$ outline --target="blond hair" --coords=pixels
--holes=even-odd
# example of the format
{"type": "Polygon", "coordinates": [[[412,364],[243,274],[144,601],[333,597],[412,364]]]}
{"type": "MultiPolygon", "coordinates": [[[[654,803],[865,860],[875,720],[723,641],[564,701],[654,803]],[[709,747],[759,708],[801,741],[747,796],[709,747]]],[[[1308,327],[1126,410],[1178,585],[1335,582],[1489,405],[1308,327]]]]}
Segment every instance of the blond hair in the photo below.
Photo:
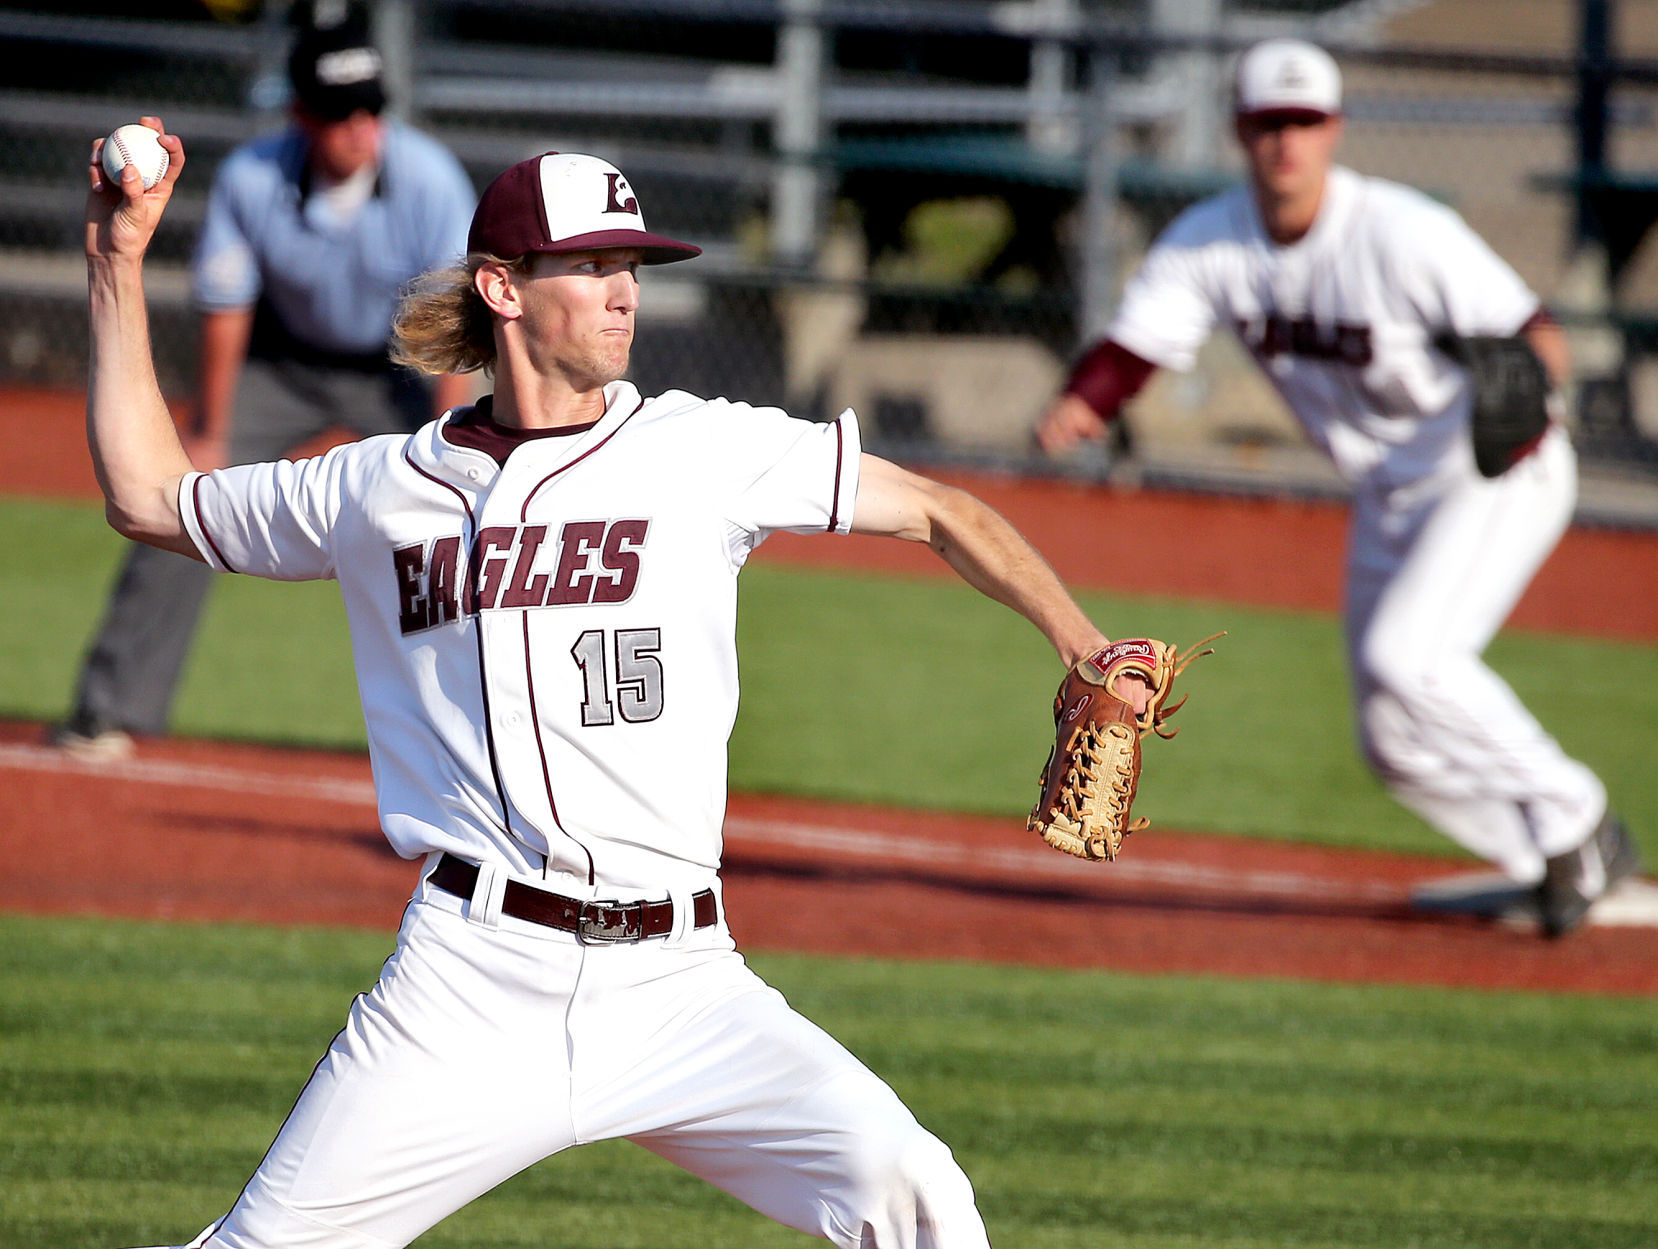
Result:
{"type": "Polygon", "coordinates": [[[392,322],[393,340],[391,355],[394,361],[428,375],[469,373],[481,369],[492,371],[496,357],[493,314],[476,288],[475,275],[486,264],[501,264],[516,272],[527,272],[534,256],[507,260],[484,253],[473,253],[460,265],[430,271],[417,278],[401,300],[392,322]]]}

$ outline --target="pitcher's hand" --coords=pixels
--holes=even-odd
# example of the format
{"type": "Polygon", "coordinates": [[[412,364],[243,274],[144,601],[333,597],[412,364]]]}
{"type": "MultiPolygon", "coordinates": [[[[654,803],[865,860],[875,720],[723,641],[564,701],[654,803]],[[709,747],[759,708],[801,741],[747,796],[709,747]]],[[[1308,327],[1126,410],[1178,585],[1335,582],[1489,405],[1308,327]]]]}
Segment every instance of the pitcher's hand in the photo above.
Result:
{"type": "Polygon", "coordinates": [[[157,132],[169,155],[168,169],[161,179],[146,192],[137,170],[127,165],[119,182],[109,177],[103,168],[101,157],[104,138],[93,143],[89,167],[90,188],[86,203],[85,249],[88,260],[142,260],[185,163],[183,144],[177,136],[166,134],[160,118],[146,115],[140,122],[157,132]]]}

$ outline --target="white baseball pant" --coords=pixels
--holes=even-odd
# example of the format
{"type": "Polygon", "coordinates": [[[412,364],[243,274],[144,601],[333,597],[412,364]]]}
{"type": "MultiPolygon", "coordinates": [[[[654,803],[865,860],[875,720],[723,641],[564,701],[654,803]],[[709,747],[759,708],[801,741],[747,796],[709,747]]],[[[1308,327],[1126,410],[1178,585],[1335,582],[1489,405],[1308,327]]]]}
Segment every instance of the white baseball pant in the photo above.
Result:
{"type": "Polygon", "coordinates": [[[734,948],[724,924],[632,944],[582,945],[575,935],[487,912],[488,871],[475,904],[423,883],[405,914],[396,949],[373,990],[360,996],[266,1156],[230,1212],[187,1249],[386,1249],[407,1244],[449,1214],[531,1164],[572,1145],[616,1137],[628,1138],[726,1191],[772,1219],[848,1249],[988,1249],[968,1179],[939,1140],[925,1130],[886,1084],[755,975],[734,948]]]}
{"type": "Polygon", "coordinates": [[[1591,770],[1565,754],[1507,685],[1480,657],[1569,523],[1576,495],[1576,458],[1565,431],[1556,427],[1532,454],[1499,478],[1487,480],[1473,471],[1390,490],[1362,490],[1356,494],[1349,550],[1346,631],[1359,739],[1365,757],[1397,799],[1447,836],[1525,885],[1542,879],[1545,858],[1576,847],[1596,827],[1607,807],[1607,791],[1591,770]]]}

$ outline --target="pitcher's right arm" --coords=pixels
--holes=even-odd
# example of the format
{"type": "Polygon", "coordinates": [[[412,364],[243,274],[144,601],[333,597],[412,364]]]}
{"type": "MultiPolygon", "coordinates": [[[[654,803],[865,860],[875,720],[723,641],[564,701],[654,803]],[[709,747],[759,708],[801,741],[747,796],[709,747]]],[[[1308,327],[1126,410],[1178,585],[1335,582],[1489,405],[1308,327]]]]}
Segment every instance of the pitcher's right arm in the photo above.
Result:
{"type": "Polygon", "coordinates": [[[85,228],[91,346],[87,397],[87,433],[94,469],[105,498],[108,523],[124,536],[200,559],[181,521],[177,497],[182,478],[193,469],[162,395],[154,368],[142,277],[142,261],[185,162],[179,138],[165,134],[158,117],[144,117],[141,122],[160,132],[170,158],[167,173],[147,192],[136,170],[129,166],[118,183],[105,175],[101,165],[101,139],[92,150],[85,228]]]}

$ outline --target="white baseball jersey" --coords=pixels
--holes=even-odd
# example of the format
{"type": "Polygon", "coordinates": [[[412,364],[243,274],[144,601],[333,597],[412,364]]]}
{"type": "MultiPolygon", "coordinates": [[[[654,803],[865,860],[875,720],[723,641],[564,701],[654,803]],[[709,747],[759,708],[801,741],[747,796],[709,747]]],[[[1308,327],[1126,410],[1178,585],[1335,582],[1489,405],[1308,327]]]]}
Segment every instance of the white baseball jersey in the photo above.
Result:
{"type": "Polygon", "coordinates": [[[184,479],[180,504],[188,531],[213,567],[285,580],[338,578],[347,611],[384,832],[404,858],[442,851],[538,877],[576,897],[637,897],[711,885],[721,856],[728,739],[737,708],[736,577],[750,551],[773,530],[847,532],[858,483],[859,433],[851,411],[825,425],[790,418],[779,411],[673,392],[648,400],[622,381],[606,388],[607,412],[586,434],[527,441],[500,467],[490,455],[445,441],[450,415],[409,436],[383,436],[340,447],[314,459],[236,467],[184,479]]]}
{"type": "Polygon", "coordinates": [[[1472,471],[1466,432],[1470,397],[1465,371],[1429,345],[1435,333],[1513,335],[1538,309],[1539,301],[1512,269],[1450,209],[1407,187],[1338,167],[1331,170],[1318,217],[1306,237],[1284,247],[1266,235],[1251,190],[1242,186],[1187,209],[1158,239],[1128,287],[1107,336],[1148,361],[1172,369],[1191,369],[1199,347],[1218,324],[1235,331],[1316,444],[1326,450],[1347,482],[1407,483],[1462,461],[1472,471]]]}
{"type": "Polygon", "coordinates": [[[324,1249],[403,1244],[537,1159],[592,1140],[627,1137],[786,1225],[844,1245],[912,1245],[919,1249],[988,1249],[967,1176],[889,1087],[749,970],[722,919],[693,922],[690,894],[718,887],[728,737],[737,706],[736,578],[750,551],[773,530],[847,532],[858,488],[858,426],[850,411],[827,425],[677,391],[644,401],[630,384],[612,384],[605,414],[591,429],[522,441],[504,460],[446,437],[456,412],[407,437],[374,437],[302,462],[249,465],[186,478],[180,497],[187,528],[213,566],[284,579],[338,578],[346,602],[384,831],[405,857],[444,851],[482,865],[467,894],[423,876],[378,984],[352,1001],[351,1014],[233,1208],[192,1243],[219,1249],[302,1243],[324,1249]],[[531,920],[504,904],[513,880],[554,895],[672,902],[672,929],[618,945],[531,920]],[[409,1096],[460,1079],[466,1091],[458,1098],[409,1096]]]}
{"type": "Polygon", "coordinates": [[[1238,335],[1305,429],[1354,489],[1344,614],[1358,730],[1365,757],[1397,799],[1452,838],[1524,883],[1541,878],[1545,859],[1581,842],[1605,812],[1606,793],[1593,773],[1565,753],[1480,656],[1568,522],[1575,492],[1575,460],[1564,431],[1556,428],[1535,452],[1495,481],[1481,477],[1474,466],[1469,428],[1471,390],[1466,371],[1432,346],[1437,333],[1511,335],[1540,308],[1536,295],[1454,212],[1412,189],[1337,167],[1331,170],[1317,218],[1305,237],[1285,247],[1267,237],[1250,187],[1240,187],[1191,207],[1155,242],[1126,292],[1107,337],[1155,365],[1187,370],[1210,332],[1222,324],[1238,335]]]}

